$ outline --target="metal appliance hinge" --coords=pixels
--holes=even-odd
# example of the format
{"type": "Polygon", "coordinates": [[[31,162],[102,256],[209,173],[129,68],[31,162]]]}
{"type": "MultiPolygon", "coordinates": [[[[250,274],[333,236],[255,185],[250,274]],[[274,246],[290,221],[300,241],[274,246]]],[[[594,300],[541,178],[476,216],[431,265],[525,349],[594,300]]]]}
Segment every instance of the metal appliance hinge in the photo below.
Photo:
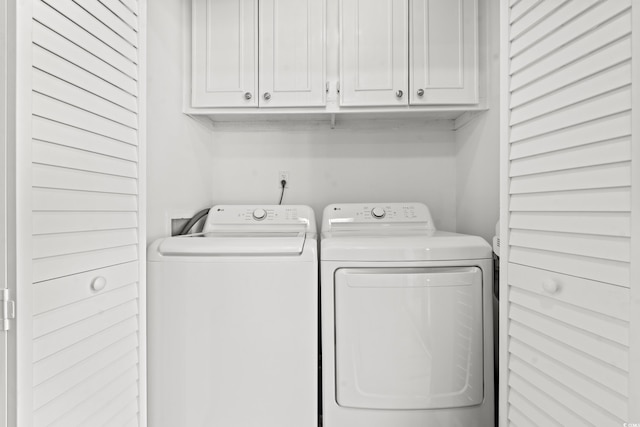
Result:
{"type": "Polygon", "coordinates": [[[15,319],[15,301],[10,299],[10,294],[9,289],[2,289],[0,292],[0,316],[1,324],[0,326],[2,331],[8,331],[10,328],[10,320],[15,319]]]}

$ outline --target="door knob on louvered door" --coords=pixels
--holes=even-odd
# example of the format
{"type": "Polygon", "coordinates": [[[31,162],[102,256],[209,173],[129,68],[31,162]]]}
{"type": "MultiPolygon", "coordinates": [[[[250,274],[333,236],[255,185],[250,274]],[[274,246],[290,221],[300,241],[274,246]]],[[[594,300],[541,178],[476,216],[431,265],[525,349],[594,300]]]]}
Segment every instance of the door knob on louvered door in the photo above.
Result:
{"type": "Polygon", "coordinates": [[[544,291],[550,294],[554,294],[558,292],[560,288],[560,287],[559,283],[555,280],[551,278],[547,278],[549,279],[545,279],[542,283],[542,287],[544,291]]]}
{"type": "Polygon", "coordinates": [[[106,286],[106,278],[105,278],[101,276],[97,276],[91,283],[91,288],[95,291],[99,291],[103,290],[106,286]]]}

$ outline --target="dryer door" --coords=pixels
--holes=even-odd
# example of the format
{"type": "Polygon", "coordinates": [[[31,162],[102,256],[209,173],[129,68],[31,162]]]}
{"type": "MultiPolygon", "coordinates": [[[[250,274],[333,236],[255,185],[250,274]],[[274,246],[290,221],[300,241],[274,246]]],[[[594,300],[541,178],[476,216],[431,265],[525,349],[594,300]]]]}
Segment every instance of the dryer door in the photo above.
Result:
{"type": "Polygon", "coordinates": [[[482,308],[482,271],[476,267],[456,267],[452,268],[346,268],[337,270],[335,277],[336,385],[336,399],[339,405],[346,407],[380,409],[430,409],[459,407],[479,404],[483,401],[482,308]]]}

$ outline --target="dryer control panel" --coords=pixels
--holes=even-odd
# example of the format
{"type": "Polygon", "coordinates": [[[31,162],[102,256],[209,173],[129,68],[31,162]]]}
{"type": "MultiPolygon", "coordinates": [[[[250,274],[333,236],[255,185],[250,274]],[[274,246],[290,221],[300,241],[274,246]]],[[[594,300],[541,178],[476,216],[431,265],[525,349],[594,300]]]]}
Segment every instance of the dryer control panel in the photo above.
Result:
{"type": "Polygon", "coordinates": [[[315,232],[316,228],[313,210],[310,207],[302,205],[215,205],[210,210],[203,231],[208,232],[231,227],[245,229],[267,228],[271,230],[276,230],[291,229],[315,232]]]}
{"type": "Polygon", "coordinates": [[[433,220],[427,206],[421,203],[364,203],[360,204],[334,204],[326,207],[323,216],[322,232],[348,228],[351,229],[368,228],[372,225],[376,225],[390,227],[399,226],[434,230],[433,220]]]}

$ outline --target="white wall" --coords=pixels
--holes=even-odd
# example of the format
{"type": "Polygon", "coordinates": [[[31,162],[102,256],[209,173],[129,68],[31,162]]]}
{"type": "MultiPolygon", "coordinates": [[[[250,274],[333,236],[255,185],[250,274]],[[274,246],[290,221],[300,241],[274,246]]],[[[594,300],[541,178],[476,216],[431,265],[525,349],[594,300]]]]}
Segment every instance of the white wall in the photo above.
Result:
{"type": "MultiPolygon", "coordinates": [[[[489,102],[493,108],[456,132],[400,121],[376,122],[369,126],[364,122],[333,130],[324,125],[302,127],[272,126],[265,130],[248,124],[245,131],[238,125],[211,130],[182,113],[183,19],[183,0],[149,1],[148,71],[148,242],[166,234],[170,217],[193,214],[200,209],[217,203],[277,203],[279,196],[278,170],[287,170],[290,174],[290,184],[283,203],[311,204],[319,219],[325,205],[338,202],[391,201],[416,201],[426,203],[431,209],[439,229],[480,235],[490,241],[498,215],[498,155],[497,9],[490,18],[481,13],[482,27],[492,29],[489,48],[494,68],[489,102]]],[[[479,43],[482,50],[488,47],[485,34],[479,43]]]]}
{"type": "Polygon", "coordinates": [[[488,101],[490,109],[460,129],[456,131],[456,185],[457,231],[461,233],[472,234],[481,236],[491,243],[499,216],[499,42],[499,2],[488,1],[480,3],[480,49],[481,69],[485,58],[489,57],[488,101]]]}
{"type": "Polygon", "coordinates": [[[148,225],[147,243],[166,235],[172,214],[191,215],[204,206],[212,205],[211,167],[212,163],[212,135],[209,129],[182,113],[182,57],[183,53],[182,0],[148,1],[148,99],[148,163],[147,167],[148,199],[147,214],[148,225]]]}
{"type": "Polygon", "coordinates": [[[349,130],[324,128],[301,130],[239,131],[214,131],[212,147],[213,161],[213,202],[229,204],[249,203],[276,204],[280,194],[278,171],[288,170],[290,186],[286,191],[283,204],[306,204],[313,207],[319,222],[323,207],[331,203],[346,202],[397,202],[410,201],[426,203],[430,207],[437,227],[444,230],[456,230],[455,179],[455,136],[452,131],[428,129],[423,126],[405,126],[400,122],[390,122],[388,126],[377,123],[359,123],[349,130]]]}

